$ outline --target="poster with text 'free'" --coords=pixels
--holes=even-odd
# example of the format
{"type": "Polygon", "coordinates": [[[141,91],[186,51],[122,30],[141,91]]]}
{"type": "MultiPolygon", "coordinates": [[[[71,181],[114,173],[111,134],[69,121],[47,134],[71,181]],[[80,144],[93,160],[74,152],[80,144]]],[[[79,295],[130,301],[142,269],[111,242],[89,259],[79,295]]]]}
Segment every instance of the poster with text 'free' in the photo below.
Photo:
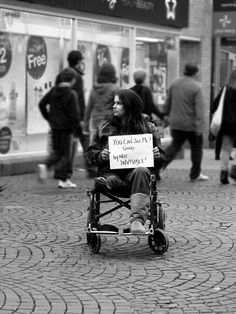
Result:
{"type": "Polygon", "coordinates": [[[110,163],[110,169],[136,168],[139,167],[154,167],[153,147],[153,143],[152,134],[139,134],[137,135],[111,136],[109,136],[108,140],[110,156],[109,155],[110,163]]]}

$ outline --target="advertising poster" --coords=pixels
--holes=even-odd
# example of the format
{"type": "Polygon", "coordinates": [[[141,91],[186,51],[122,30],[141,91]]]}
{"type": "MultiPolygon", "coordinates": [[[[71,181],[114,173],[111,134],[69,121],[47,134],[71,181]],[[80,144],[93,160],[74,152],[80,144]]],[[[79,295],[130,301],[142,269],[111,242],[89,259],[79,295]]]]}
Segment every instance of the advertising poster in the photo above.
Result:
{"type": "Polygon", "coordinates": [[[118,84],[121,84],[120,80],[122,79],[123,83],[123,88],[128,81],[128,77],[127,77],[129,69],[129,66],[128,61],[129,63],[128,51],[123,51],[125,50],[119,47],[118,47],[102,45],[98,45],[96,49],[95,56],[95,80],[102,64],[105,63],[109,63],[113,64],[116,70],[116,75],[118,79],[118,84]]]}
{"type": "Polygon", "coordinates": [[[59,45],[59,39],[40,37],[42,36],[30,36],[27,43],[26,60],[27,84],[27,107],[28,121],[27,130],[28,134],[44,133],[48,131],[48,124],[43,118],[38,108],[39,101],[52,86],[54,86],[56,76],[59,72],[60,57],[59,52],[60,52],[59,45]]]}
{"type": "Polygon", "coordinates": [[[25,35],[11,34],[0,32],[0,142],[2,139],[2,149],[0,150],[0,154],[5,154],[11,151],[19,151],[21,145],[16,135],[23,134],[25,133],[26,124],[25,120],[25,35]]]}
{"type": "Polygon", "coordinates": [[[167,54],[166,43],[164,42],[159,42],[156,44],[150,44],[149,47],[150,69],[150,82],[154,101],[158,106],[161,111],[163,105],[164,105],[166,98],[166,89],[167,75],[166,77],[167,71],[167,54]]]}
{"type": "Polygon", "coordinates": [[[96,83],[97,76],[101,67],[103,63],[112,63],[111,57],[111,53],[109,47],[105,45],[97,45],[95,53],[95,69],[94,78],[96,83]]]}
{"type": "Polygon", "coordinates": [[[130,73],[129,68],[129,48],[122,48],[121,55],[120,61],[121,59],[120,68],[120,84],[121,88],[129,88],[130,85],[128,84],[130,83],[129,80],[130,73]]]}

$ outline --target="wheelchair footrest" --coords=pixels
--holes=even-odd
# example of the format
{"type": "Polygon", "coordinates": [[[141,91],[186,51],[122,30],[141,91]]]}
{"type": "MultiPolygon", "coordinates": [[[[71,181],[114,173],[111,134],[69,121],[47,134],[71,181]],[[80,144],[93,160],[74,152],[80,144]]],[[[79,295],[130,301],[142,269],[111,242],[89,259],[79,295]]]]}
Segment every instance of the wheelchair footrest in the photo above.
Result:
{"type": "Polygon", "coordinates": [[[150,234],[150,233],[151,232],[147,231],[144,233],[132,233],[131,234],[130,229],[126,228],[128,229],[124,229],[123,232],[120,233],[121,236],[146,236],[150,234]]]}
{"type": "Polygon", "coordinates": [[[104,234],[117,234],[119,233],[119,229],[116,227],[112,225],[108,224],[103,224],[105,225],[101,225],[96,229],[98,230],[92,230],[88,231],[89,233],[104,234]]]}
{"type": "Polygon", "coordinates": [[[108,224],[104,224],[99,226],[98,227],[98,228],[93,230],[93,229],[88,230],[87,233],[98,234],[102,234],[106,235],[111,234],[118,234],[121,236],[132,236],[136,235],[141,236],[146,236],[154,233],[152,229],[150,229],[144,233],[136,233],[134,234],[130,232],[130,228],[126,228],[120,231],[119,230],[118,228],[112,225],[108,224]]]}

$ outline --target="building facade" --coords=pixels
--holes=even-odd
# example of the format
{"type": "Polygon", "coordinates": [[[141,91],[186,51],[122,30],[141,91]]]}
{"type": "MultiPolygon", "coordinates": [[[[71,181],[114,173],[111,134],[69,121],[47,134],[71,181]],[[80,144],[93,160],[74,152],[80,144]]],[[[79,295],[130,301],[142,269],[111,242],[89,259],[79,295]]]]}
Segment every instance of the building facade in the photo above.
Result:
{"type": "Polygon", "coordinates": [[[232,0],[214,0],[213,7],[213,66],[212,89],[212,94],[213,98],[215,97],[221,87],[225,85],[232,70],[236,70],[236,1],[232,0]]]}
{"type": "Polygon", "coordinates": [[[151,86],[155,103],[161,110],[164,103],[168,86],[177,77],[182,74],[184,63],[188,61],[194,61],[199,63],[201,70],[201,76],[206,104],[206,133],[207,133],[210,96],[211,68],[211,31],[212,1],[206,0],[92,0],[81,1],[65,0],[60,1],[46,0],[32,0],[28,1],[0,0],[0,155],[0,159],[7,156],[13,158],[18,155],[36,154],[46,152],[48,126],[41,116],[38,109],[38,103],[41,97],[54,85],[55,77],[61,69],[67,66],[67,55],[70,50],[75,49],[80,50],[84,56],[84,78],[85,98],[87,99],[99,69],[103,62],[109,62],[115,65],[121,88],[130,88],[133,84],[133,73],[135,69],[144,69],[147,73],[147,84],[151,86]]]}

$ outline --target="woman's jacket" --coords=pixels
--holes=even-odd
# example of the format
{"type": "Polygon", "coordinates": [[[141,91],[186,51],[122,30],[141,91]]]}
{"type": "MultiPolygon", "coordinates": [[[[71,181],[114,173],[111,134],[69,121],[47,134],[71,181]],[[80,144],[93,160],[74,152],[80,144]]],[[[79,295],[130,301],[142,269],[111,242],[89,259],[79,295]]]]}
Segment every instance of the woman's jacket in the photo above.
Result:
{"type": "MultiPolygon", "coordinates": [[[[104,162],[101,158],[101,151],[106,148],[108,149],[108,136],[123,135],[121,131],[119,131],[118,127],[110,122],[105,121],[98,125],[96,132],[91,142],[87,151],[86,157],[88,162],[93,165],[97,166],[100,174],[104,173],[111,172],[109,165],[109,160],[104,162]]],[[[146,133],[153,133],[153,147],[158,146],[160,151],[160,157],[154,156],[154,166],[153,171],[157,170],[163,167],[166,161],[166,155],[160,147],[160,139],[156,128],[154,124],[148,122],[149,132],[143,132],[146,133]]],[[[130,169],[120,169],[114,170],[111,171],[123,176],[130,171],[130,169]]]]}
{"type": "MultiPolygon", "coordinates": [[[[223,110],[222,122],[220,132],[221,135],[227,135],[236,136],[236,90],[231,88],[227,88],[225,95],[223,110]]],[[[210,109],[210,116],[212,117],[213,113],[217,110],[223,89],[219,92],[219,93],[214,100],[210,109]]]]}

